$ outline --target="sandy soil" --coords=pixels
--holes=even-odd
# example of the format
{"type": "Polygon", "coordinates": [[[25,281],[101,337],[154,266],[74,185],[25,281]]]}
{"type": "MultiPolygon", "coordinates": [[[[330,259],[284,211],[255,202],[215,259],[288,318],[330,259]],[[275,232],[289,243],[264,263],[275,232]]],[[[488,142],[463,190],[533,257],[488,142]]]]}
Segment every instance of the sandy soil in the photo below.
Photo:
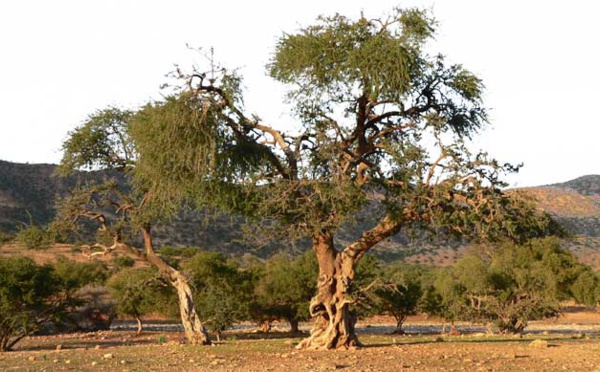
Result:
{"type": "MultiPolygon", "coordinates": [[[[568,314],[554,321],[535,322],[523,337],[488,335],[476,332],[477,328],[466,324],[459,325],[462,335],[441,337],[437,334],[411,334],[400,336],[387,334],[381,331],[392,327],[382,319],[372,320],[370,326],[363,322],[360,332],[364,347],[355,350],[333,351],[297,351],[294,347],[301,339],[283,331],[265,334],[248,331],[226,332],[223,340],[212,346],[198,346],[186,345],[181,331],[151,330],[138,335],[128,330],[30,337],[18,344],[15,351],[0,355],[0,370],[39,371],[273,371],[324,371],[335,370],[358,371],[390,371],[413,370],[460,371],[539,371],[543,370],[600,371],[600,321],[596,313],[568,314]]],[[[428,324],[425,319],[414,318],[409,323],[407,329],[434,329],[440,325],[428,324]]]]}

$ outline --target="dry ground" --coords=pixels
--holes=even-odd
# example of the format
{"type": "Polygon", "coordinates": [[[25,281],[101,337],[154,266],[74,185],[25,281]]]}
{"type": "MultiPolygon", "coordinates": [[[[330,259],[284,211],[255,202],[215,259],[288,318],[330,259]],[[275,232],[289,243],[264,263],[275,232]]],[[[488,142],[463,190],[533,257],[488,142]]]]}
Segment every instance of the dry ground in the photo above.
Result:
{"type": "MultiPolygon", "coordinates": [[[[224,335],[225,339],[214,346],[197,346],[185,345],[181,332],[148,331],[139,336],[130,331],[114,331],[66,335],[29,337],[18,344],[15,351],[0,355],[0,370],[5,371],[271,371],[390,371],[413,370],[470,371],[600,371],[600,324],[597,313],[569,313],[558,321],[532,323],[532,333],[519,337],[488,336],[480,333],[441,337],[435,334],[422,335],[416,334],[402,336],[372,333],[380,326],[362,329],[361,340],[366,346],[356,350],[324,352],[296,351],[293,346],[301,340],[286,333],[257,334],[228,332],[224,335]]],[[[418,325],[422,320],[414,319],[412,325],[418,325]]]]}

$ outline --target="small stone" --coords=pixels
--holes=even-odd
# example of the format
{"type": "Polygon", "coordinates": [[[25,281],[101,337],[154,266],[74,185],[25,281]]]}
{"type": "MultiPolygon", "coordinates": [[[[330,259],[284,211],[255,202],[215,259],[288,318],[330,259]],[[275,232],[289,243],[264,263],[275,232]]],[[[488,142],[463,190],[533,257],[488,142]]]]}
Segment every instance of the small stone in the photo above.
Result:
{"type": "Polygon", "coordinates": [[[95,361],[94,360],[91,364],[92,366],[96,366],[98,363],[95,361]]]}
{"type": "Polygon", "coordinates": [[[102,347],[99,345],[95,345],[94,349],[97,350],[101,349],[102,347]]]}
{"type": "Polygon", "coordinates": [[[65,363],[65,364],[69,364],[72,362],[70,360],[66,360],[65,363]]]}
{"type": "Polygon", "coordinates": [[[120,363],[122,364],[126,364],[126,361],[125,360],[121,360],[120,363]]]}
{"type": "Polygon", "coordinates": [[[56,346],[56,350],[58,351],[62,350],[62,346],[63,345],[59,344],[57,345],[56,346]]]}
{"type": "Polygon", "coordinates": [[[444,342],[444,341],[443,337],[438,336],[435,340],[435,342],[444,342]]]}
{"type": "Polygon", "coordinates": [[[544,340],[538,339],[536,339],[529,344],[530,347],[541,348],[547,348],[548,346],[548,342],[544,340]]]}
{"type": "Polygon", "coordinates": [[[114,358],[114,355],[112,353],[108,353],[103,355],[103,359],[110,359],[114,358]]]}
{"type": "Polygon", "coordinates": [[[53,362],[53,363],[57,363],[60,361],[58,359],[54,359],[53,362]]]}
{"type": "Polygon", "coordinates": [[[30,361],[35,361],[36,359],[36,357],[34,356],[29,356],[28,359],[30,361]]]}

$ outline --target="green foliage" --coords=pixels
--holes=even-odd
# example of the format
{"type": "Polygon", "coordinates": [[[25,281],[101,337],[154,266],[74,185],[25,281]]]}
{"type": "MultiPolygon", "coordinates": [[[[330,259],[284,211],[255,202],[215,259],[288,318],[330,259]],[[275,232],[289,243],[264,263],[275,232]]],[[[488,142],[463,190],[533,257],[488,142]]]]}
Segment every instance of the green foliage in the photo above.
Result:
{"type": "Polygon", "coordinates": [[[18,232],[16,236],[16,241],[21,245],[28,249],[46,249],[50,247],[55,241],[52,233],[46,228],[32,224],[21,228],[18,232]]]}
{"type": "Polygon", "coordinates": [[[135,154],[133,142],[128,137],[126,127],[133,113],[129,111],[112,108],[108,108],[103,110],[99,110],[89,116],[86,122],[71,132],[62,147],[63,155],[58,171],[63,174],[68,174],[80,169],[94,170],[99,169],[125,169],[131,166],[135,160],[135,154]]]}
{"type": "Polygon", "coordinates": [[[498,162],[484,153],[471,153],[466,142],[486,124],[487,115],[482,103],[483,85],[480,79],[460,65],[448,64],[442,56],[431,57],[424,52],[425,44],[433,38],[435,22],[426,11],[415,9],[395,9],[387,19],[370,20],[363,17],[353,20],[340,15],[319,18],[315,24],[280,38],[268,67],[271,77],[288,85],[299,124],[285,132],[264,124],[257,116],[244,114],[238,75],[225,69],[210,68],[210,75],[196,70],[189,74],[180,71],[181,88],[160,102],[149,104],[132,116],[129,132],[139,154],[135,170],[136,182],[150,190],[153,196],[149,202],[157,215],[172,215],[185,205],[239,214],[260,225],[254,232],[262,237],[294,239],[336,231],[365,208],[370,200],[378,200],[380,208],[373,215],[374,220],[394,222],[389,228],[394,234],[402,229],[416,228],[471,238],[498,239],[508,236],[519,241],[548,232],[548,216],[540,216],[533,205],[517,195],[502,193],[502,175],[519,168],[498,162]]]}
{"type": "Polygon", "coordinates": [[[97,261],[83,262],[78,262],[59,256],[53,267],[54,273],[60,284],[60,306],[62,310],[61,317],[56,319],[52,327],[57,331],[91,330],[106,329],[112,321],[113,305],[102,287],[108,275],[108,268],[102,263],[97,261]]]}
{"type": "Polygon", "coordinates": [[[60,282],[50,266],[38,266],[31,259],[20,257],[0,258],[0,351],[8,351],[22,338],[40,329],[43,324],[53,319],[61,309],[57,307],[56,297],[61,289],[60,282]]]}
{"type": "Polygon", "coordinates": [[[196,309],[203,323],[215,331],[222,331],[237,321],[244,319],[247,313],[248,299],[251,295],[251,279],[238,270],[237,264],[228,260],[220,253],[206,252],[199,252],[182,266],[194,289],[194,297],[198,299],[196,309]]]}
{"type": "Polygon", "coordinates": [[[14,239],[11,235],[0,230],[0,245],[8,242],[14,239]]]}
{"type": "Polygon", "coordinates": [[[126,268],[130,268],[134,266],[135,262],[131,257],[127,256],[117,256],[112,260],[112,264],[114,268],[114,270],[119,271],[126,268]]]}
{"type": "Polygon", "coordinates": [[[176,315],[177,309],[175,305],[177,301],[176,295],[173,289],[155,269],[148,269],[126,268],[115,274],[108,280],[107,285],[111,293],[118,303],[117,311],[120,316],[130,316],[135,318],[139,318],[150,313],[168,316],[176,315]]]}
{"type": "Polygon", "coordinates": [[[595,273],[588,267],[582,266],[576,275],[576,279],[572,284],[570,289],[572,297],[579,303],[591,306],[599,305],[600,297],[600,278],[597,273],[595,273]]]}
{"type": "Polygon", "coordinates": [[[413,9],[395,11],[384,25],[362,18],[355,21],[340,15],[329,17],[320,17],[317,24],[302,30],[296,34],[286,34],[278,43],[274,57],[269,67],[270,75],[280,81],[300,87],[293,95],[306,98],[306,108],[326,105],[328,100],[352,103],[361,92],[376,101],[397,101],[410,91],[413,79],[422,73],[421,49],[423,45],[433,34],[433,22],[424,11],[413,9]]]}
{"type": "Polygon", "coordinates": [[[316,288],[316,278],[318,274],[318,266],[313,253],[310,251],[295,258],[291,258],[284,254],[279,254],[271,257],[264,265],[256,266],[251,270],[255,276],[254,293],[253,300],[250,307],[250,317],[260,324],[282,319],[289,322],[293,331],[297,331],[298,322],[309,319],[308,306],[316,288]]]}
{"type": "Polygon", "coordinates": [[[540,319],[558,315],[561,311],[560,302],[574,297],[575,292],[582,298],[586,297],[586,292],[578,292],[581,288],[581,283],[593,279],[587,276],[588,271],[576,259],[571,253],[560,248],[560,241],[554,238],[534,239],[522,245],[507,243],[480,252],[474,251],[460,259],[454,267],[440,273],[435,283],[435,295],[430,297],[437,298],[437,315],[441,315],[450,320],[465,320],[495,324],[501,332],[521,332],[527,325],[528,321],[540,319]]]}
{"type": "Polygon", "coordinates": [[[380,281],[372,289],[370,295],[378,314],[385,314],[392,315],[395,319],[397,323],[396,333],[403,333],[402,326],[408,316],[417,314],[423,295],[423,277],[425,269],[418,266],[409,266],[405,264],[397,264],[386,267],[380,281]]]}

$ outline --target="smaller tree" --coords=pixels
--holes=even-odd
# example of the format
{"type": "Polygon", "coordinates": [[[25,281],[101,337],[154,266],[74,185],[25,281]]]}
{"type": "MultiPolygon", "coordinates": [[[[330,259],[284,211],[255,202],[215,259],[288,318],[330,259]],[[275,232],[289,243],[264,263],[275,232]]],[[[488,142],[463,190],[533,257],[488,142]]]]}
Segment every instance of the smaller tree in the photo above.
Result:
{"type": "Polygon", "coordinates": [[[16,241],[22,246],[28,249],[48,249],[55,241],[52,232],[47,228],[33,224],[30,224],[21,228],[20,228],[16,236],[16,241]]]}
{"type": "Polygon", "coordinates": [[[244,319],[247,313],[247,306],[251,291],[250,283],[239,270],[237,264],[225,258],[222,254],[214,252],[200,252],[182,264],[183,268],[190,280],[196,297],[200,299],[197,305],[198,314],[209,328],[216,332],[219,339],[222,331],[236,322],[244,319]]]}
{"type": "Polygon", "coordinates": [[[54,274],[53,270],[49,265],[41,266],[36,265],[33,260],[23,257],[0,258],[0,351],[4,352],[12,349],[15,344],[25,337],[37,331],[46,323],[52,320],[61,312],[62,308],[58,295],[61,289],[60,281],[54,274]]]}
{"type": "Polygon", "coordinates": [[[588,266],[582,266],[577,274],[577,279],[572,284],[570,290],[572,297],[580,304],[591,306],[597,306],[600,300],[600,278],[597,273],[594,273],[588,266]]]}
{"type": "Polygon", "coordinates": [[[441,301],[444,316],[458,319],[495,325],[501,333],[515,333],[522,332],[530,321],[559,315],[562,311],[560,302],[573,297],[572,290],[577,282],[586,278],[580,275],[585,272],[574,256],[560,247],[560,242],[557,238],[532,239],[524,244],[505,243],[500,246],[474,250],[459,260],[455,266],[442,274],[436,283],[435,289],[441,301]]]}
{"type": "Polygon", "coordinates": [[[444,334],[446,329],[446,323],[450,322],[450,333],[456,332],[454,322],[460,318],[465,311],[463,297],[464,290],[460,284],[452,277],[450,268],[440,268],[433,273],[426,284],[423,285],[423,295],[420,302],[420,308],[426,314],[442,318],[443,320],[441,333],[444,334]]]}
{"type": "Polygon", "coordinates": [[[157,313],[165,315],[171,315],[176,313],[176,306],[172,305],[177,301],[176,295],[173,290],[160,274],[155,270],[149,268],[145,269],[128,268],[121,271],[114,275],[109,279],[107,284],[111,293],[118,303],[117,311],[119,315],[130,316],[134,318],[137,322],[137,333],[140,334],[143,328],[142,320],[142,316],[151,313],[157,313]]]}
{"type": "Polygon", "coordinates": [[[54,272],[59,280],[61,289],[60,294],[60,300],[64,309],[64,315],[60,321],[55,322],[54,326],[61,330],[71,331],[78,330],[91,330],[108,329],[114,318],[114,304],[109,297],[107,292],[103,285],[107,277],[108,270],[104,264],[98,261],[84,262],[78,262],[59,256],[54,266],[54,272]]]}
{"type": "Polygon", "coordinates": [[[314,278],[318,271],[318,266],[313,253],[309,251],[303,255],[293,258],[280,254],[271,257],[264,265],[259,268],[257,278],[254,290],[254,298],[251,308],[251,317],[255,320],[269,325],[274,320],[283,319],[289,322],[291,333],[299,333],[299,322],[309,319],[308,305],[316,288],[316,284],[314,278]]]}
{"type": "Polygon", "coordinates": [[[392,315],[396,321],[396,329],[393,333],[400,334],[404,334],[402,327],[408,316],[417,314],[423,293],[422,282],[421,278],[422,274],[422,269],[416,266],[394,265],[384,268],[382,281],[375,286],[372,291],[372,298],[379,313],[392,315]]]}

